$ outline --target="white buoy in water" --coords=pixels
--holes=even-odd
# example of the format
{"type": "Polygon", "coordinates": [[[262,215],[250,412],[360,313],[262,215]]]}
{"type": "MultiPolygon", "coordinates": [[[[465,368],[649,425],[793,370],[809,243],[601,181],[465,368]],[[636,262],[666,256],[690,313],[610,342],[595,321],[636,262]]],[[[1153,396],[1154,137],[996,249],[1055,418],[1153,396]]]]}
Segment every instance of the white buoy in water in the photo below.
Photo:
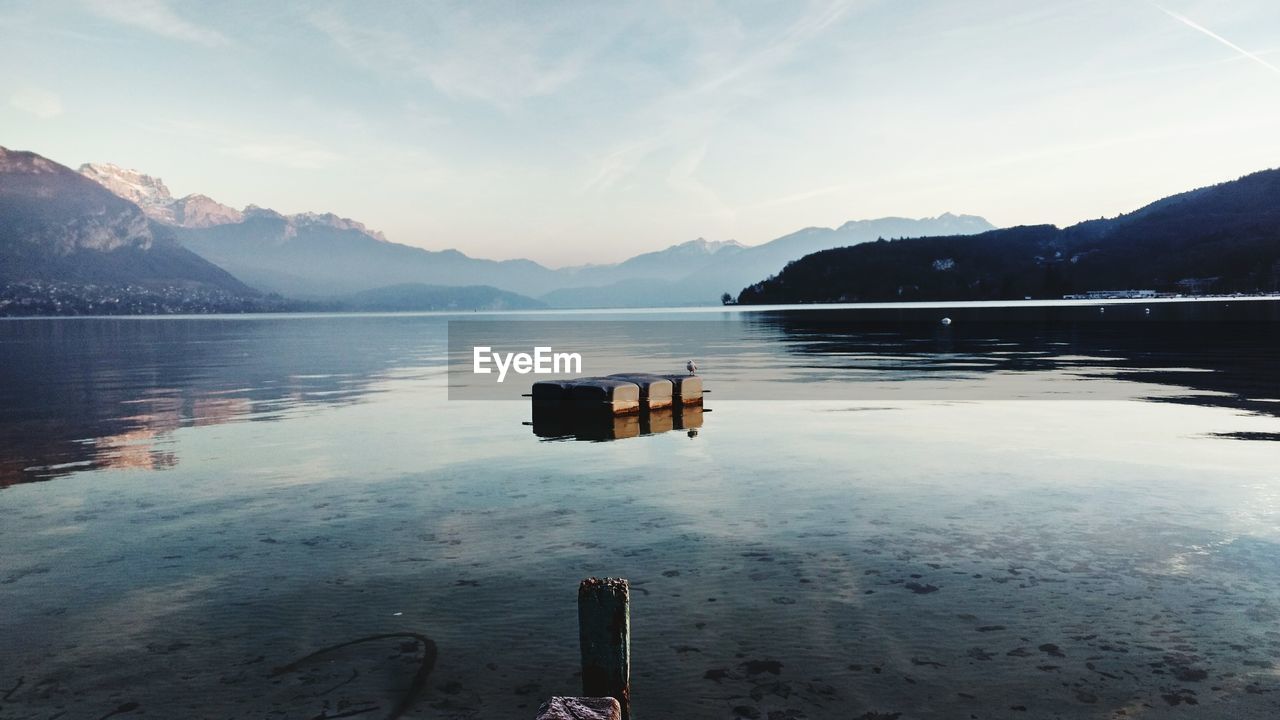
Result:
{"type": "Polygon", "coordinates": [[[945,317],[941,319],[941,324],[945,326],[946,325],[950,325],[952,321],[949,317],[945,317]]]}

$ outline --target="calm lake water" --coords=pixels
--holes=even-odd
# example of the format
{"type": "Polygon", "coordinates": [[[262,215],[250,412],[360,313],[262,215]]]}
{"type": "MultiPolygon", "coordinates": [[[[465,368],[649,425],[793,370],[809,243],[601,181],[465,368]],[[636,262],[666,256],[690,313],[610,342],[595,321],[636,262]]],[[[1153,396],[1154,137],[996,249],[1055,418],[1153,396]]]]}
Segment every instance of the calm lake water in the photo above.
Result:
{"type": "Polygon", "coordinates": [[[449,400],[447,315],[25,320],[0,321],[0,718],[261,718],[388,717],[410,689],[432,642],[438,654],[410,718],[530,718],[546,696],[579,692],[575,586],[586,575],[624,576],[632,580],[633,694],[636,718],[1276,718],[1280,702],[1280,334],[1275,323],[1148,322],[862,323],[844,311],[552,315],[549,319],[708,323],[675,342],[643,332],[607,332],[591,351],[603,370],[679,371],[693,355],[712,394],[697,420],[622,430],[614,443],[539,438],[526,402],[449,400]]]}

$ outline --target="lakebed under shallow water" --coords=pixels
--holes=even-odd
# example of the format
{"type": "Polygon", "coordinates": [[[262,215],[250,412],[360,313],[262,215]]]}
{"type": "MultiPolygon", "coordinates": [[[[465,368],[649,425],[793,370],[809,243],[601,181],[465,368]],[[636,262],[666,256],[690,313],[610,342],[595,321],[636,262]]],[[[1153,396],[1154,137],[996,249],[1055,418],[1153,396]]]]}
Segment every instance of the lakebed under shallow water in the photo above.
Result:
{"type": "MultiPolygon", "coordinates": [[[[811,313],[725,315],[716,342],[738,339],[731,365],[701,357],[711,409],[695,437],[672,431],[611,442],[546,442],[531,432],[525,403],[448,400],[444,316],[38,320],[0,323],[0,352],[9,371],[0,390],[0,598],[0,717],[263,717],[386,716],[402,701],[432,644],[437,656],[409,717],[528,718],[547,695],[577,692],[576,584],[585,575],[624,575],[632,582],[633,696],[636,717],[1273,717],[1280,708],[1280,451],[1273,326],[1136,331],[1052,327],[862,330],[837,321],[814,329],[811,313]],[[723,399],[731,383],[802,383],[815,378],[832,386],[889,380],[899,387],[951,380],[987,395],[837,393],[822,401],[723,399]],[[383,634],[308,662],[290,665],[322,648],[383,634]]],[[[684,358],[658,347],[641,370],[684,358]]]]}

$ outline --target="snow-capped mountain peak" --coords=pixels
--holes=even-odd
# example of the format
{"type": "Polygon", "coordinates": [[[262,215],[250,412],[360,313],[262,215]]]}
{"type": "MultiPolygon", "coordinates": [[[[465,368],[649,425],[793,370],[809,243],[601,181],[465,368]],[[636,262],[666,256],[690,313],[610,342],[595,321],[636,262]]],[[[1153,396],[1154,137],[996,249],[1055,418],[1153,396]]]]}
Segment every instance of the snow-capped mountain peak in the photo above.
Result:
{"type": "Polygon", "coordinates": [[[148,175],[136,170],[128,169],[109,163],[87,163],[80,166],[78,172],[105,187],[114,194],[137,205],[155,219],[172,223],[172,214],[168,207],[175,201],[170,192],[161,179],[148,175]]]}
{"type": "Polygon", "coordinates": [[[206,227],[241,222],[245,216],[243,212],[217,202],[202,194],[191,194],[173,202],[170,206],[173,211],[174,223],[184,227],[206,227]]]}
{"type": "Polygon", "coordinates": [[[292,215],[286,218],[295,225],[321,225],[343,230],[353,230],[386,242],[386,236],[380,231],[370,229],[361,222],[339,216],[332,213],[323,213],[305,212],[292,215]]]}
{"type": "Polygon", "coordinates": [[[115,195],[136,204],[150,219],[166,224],[184,227],[204,227],[239,222],[243,219],[243,213],[201,194],[192,194],[176,200],[162,180],[133,169],[129,169],[110,163],[86,163],[77,168],[80,174],[98,183],[115,195]]]}

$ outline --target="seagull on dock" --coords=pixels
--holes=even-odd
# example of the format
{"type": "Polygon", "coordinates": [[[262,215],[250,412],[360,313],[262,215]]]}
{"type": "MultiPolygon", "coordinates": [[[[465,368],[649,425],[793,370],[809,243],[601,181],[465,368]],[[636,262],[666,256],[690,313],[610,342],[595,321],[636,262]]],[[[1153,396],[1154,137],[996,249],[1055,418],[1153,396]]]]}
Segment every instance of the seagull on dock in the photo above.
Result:
{"type": "Polygon", "coordinates": [[[697,369],[697,365],[694,360],[690,359],[686,364],[686,368],[689,373],[696,375],[697,369]]]}

